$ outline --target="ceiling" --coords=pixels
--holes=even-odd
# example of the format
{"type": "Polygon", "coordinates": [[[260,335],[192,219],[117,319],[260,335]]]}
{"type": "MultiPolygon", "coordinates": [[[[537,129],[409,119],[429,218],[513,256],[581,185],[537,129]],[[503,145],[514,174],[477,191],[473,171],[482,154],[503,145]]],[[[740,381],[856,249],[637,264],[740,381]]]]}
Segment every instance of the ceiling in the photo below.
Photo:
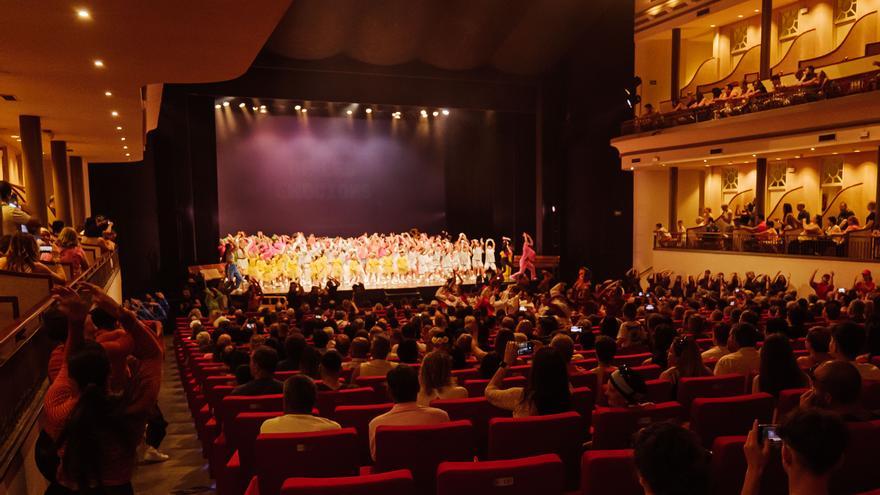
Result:
{"type": "Polygon", "coordinates": [[[345,55],[361,62],[378,65],[393,65],[417,61],[443,69],[460,70],[489,66],[508,73],[528,75],[540,73],[558,61],[571,45],[573,40],[596,23],[607,6],[620,0],[435,0],[295,0],[266,45],[271,52],[293,59],[314,60],[340,55],[345,55]]]}
{"type": "Polygon", "coordinates": [[[65,140],[72,153],[93,162],[113,162],[141,159],[143,147],[143,116],[140,89],[147,84],[165,82],[207,82],[234,78],[246,71],[290,4],[290,0],[151,0],[144,2],[125,0],[40,0],[5,2],[0,23],[0,94],[13,94],[18,101],[0,101],[0,144],[8,144],[18,153],[21,145],[10,136],[19,134],[18,115],[24,114],[41,116],[43,129],[54,131],[52,135],[44,133],[44,151],[48,152],[48,139],[65,140]],[[77,9],[87,9],[91,18],[80,18],[77,9]],[[95,59],[103,61],[104,68],[94,67],[95,59]]]}
{"type": "MultiPolygon", "coordinates": [[[[461,70],[487,66],[512,74],[533,75],[544,71],[565,55],[575,38],[599,23],[605,8],[620,0],[151,0],[144,2],[112,0],[39,0],[6,3],[0,25],[0,93],[15,95],[17,102],[0,101],[0,145],[7,144],[19,153],[21,145],[10,136],[19,135],[18,115],[40,115],[44,131],[44,150],[48,152],[48,139],[65,140],[72,153],[92,162],[116,162],[142,159],[145,109],[140,89],[150,84],[217,82],[243,75],[262,48],[292,59],[313,60],[341,55],[379,66],[419,61],[442,69],[461,70]],[[87,9],[89,17],[78,16],[79,9],[87,9]],[[94,60],[102,60],[104,67],[95,67],[94,60]]],[[[156,102],[147,102],[151,111],[156,102]]]]}

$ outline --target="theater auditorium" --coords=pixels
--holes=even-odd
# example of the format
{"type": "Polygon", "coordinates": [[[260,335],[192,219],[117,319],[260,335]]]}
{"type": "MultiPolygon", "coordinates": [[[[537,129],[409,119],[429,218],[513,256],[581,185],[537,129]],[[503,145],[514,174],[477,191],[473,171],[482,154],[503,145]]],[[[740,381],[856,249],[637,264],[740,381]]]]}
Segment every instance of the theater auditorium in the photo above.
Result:
{"type": "Polygon", "coordinates": [[[44,0],[3,4],[0,43],[0,495],[880,495],[880,290],[872,276],[880,273],[880,0],[242,0],[176,1],[44,0]]]}

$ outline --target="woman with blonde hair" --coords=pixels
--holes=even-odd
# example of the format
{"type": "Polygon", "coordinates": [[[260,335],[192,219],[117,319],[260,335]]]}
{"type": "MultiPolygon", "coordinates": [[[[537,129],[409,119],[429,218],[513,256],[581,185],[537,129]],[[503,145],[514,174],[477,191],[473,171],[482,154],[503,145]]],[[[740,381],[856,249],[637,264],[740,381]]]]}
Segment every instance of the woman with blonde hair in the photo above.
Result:
{"type": "Polygon", "coordinates": [[[60,248],[60,261],[71,264],[71,278],[75,280],[86,270],[90,267],[86,258],[85,253],[81,247],[79,237],[75,230],[70,227],[65,227],[58,235],[57,243],[60,248]]]}
{"type": "Polygon", "coordinates": [[[457,386],[452,376],[452,357],[444,351],[433,351],[425,356],[420,369],[420,389],[417,399],[418,406],[429,406],[432,400],[444,399],[462,399],[468,397],[467,389],[457,386]]]}
{"type": "Polygon", "coordinates": [[[57,273],[49,267],[38,260],[39,255],[36,241],[34,237],[28,234],[17,232],[11,236],[9,247],[3,258],[0,258],[0,270],[4,270],[21,273],[28,273],[49,275],[53,282],[60,284],[66,284],[66,277],[62,274],[57,273]]]}

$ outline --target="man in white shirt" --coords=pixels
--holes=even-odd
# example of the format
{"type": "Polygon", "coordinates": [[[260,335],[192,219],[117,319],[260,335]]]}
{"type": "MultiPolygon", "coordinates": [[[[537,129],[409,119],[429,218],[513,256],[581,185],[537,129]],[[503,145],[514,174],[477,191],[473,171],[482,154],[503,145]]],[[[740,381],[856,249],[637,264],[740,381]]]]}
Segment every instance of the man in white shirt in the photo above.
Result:
{"type": "Polygon", "coordinates": [[[400,365],[387,373],[388,390],[395,405],[390,411],[374,418],[369,424],[369,440],[371,455],[375,461],[376,455],[376,433],[378,428],[384,426],[401,426],[430,425],[446,423],[450,421],[448,414],[441,409],[417,405],[417,399],[420,388],[418,373],[412,368],[406,365],[400,365]]]}
{"type": "Polygon", "coordinates": [[[341,429],[340,424],[325,418],[312,415],[317,393],[316,387],[311,378],[300,374],[289,378],[284,382],[283,401],[284,415],[264,421],[259,432],[264,434],[275,433],[305,433],[341,429]]]}
{"type": "Polygon", "coordinates": [[[867,338],[865,329],[857,324],[849,321],[836,324],[832,329],[832,338],[830,346],[830,352],[836,359],[850,362],[857,368],[863,380],[874,381],[880,380],[880,369],[869,363],[860,363],[855,361],[864,346],[867,338]]]}
{"type": "Polygon", "coordinates": [[[752,372],[757,373],[760,368],[760,355],[755,347],[760,335],[758,329],[749,323],[739,323],[732,328],[728,344],[731,353],[720,358],[714,369],[714,375],[739,374],[748,376],[752,372]]]}
{"type": "MultiPolygon", "coordinates": [[[[12,205],[15,196],[11,184],[5,181],[0,181],[0,222],[0,236],[5,235],[10,235],[21,230],[21,226],[26,224],[30,219],[30,215],[23,209],[12,205]]],[[[38,231],[31,234],[37,235],[38,231]]]]}
{"type": "Polygon", "coordinates": [[[703,352],[701,356],[703,361],[712,360],[717,360],[730,353],[730,352],[727,346],[728,344],[730,333],[730,326],[724,323],[717,323],[713,330],[713,347],[703,352]]]}
{"type": "Polygon", "coordinates": [[[353,373],[353,378],[359,377],[380,376],[385,375],[398,364],[388,361],[387,357],[391,350],[391,344],[389,338],[382,334],[378,334],[373,337],[370,353],[372,355],[370,360],[362,363],[353,373]]]}

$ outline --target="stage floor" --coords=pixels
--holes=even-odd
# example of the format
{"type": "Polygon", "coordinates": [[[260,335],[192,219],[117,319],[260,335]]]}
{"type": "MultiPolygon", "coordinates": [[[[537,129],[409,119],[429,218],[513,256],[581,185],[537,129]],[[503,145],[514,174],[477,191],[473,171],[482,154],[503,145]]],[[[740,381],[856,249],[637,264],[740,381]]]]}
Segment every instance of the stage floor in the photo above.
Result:
{"type": "MultiPolygon", "coordinates": [[[[447,280],[437,277],[421,280],[415,279],[395,281],[384,281],[376,283],[364,282],[365,289],[370,291],[377,290],[389,290],[416,289],[430,287],[438,287],[444,285],[447,280]]],[[[283,283],[279,284],[260,284],[264,294],[269,295],[286,295],[290,284],[283,283]]],[[[476,283],[476,276],[471,276],[460,277],[465,285],[472,285],[476,283]]],[[[348,291],[352,290],[351,285],[342,284],[339,288],[340,291],[348,291]]],[[[303,288],[307,292],[311,290],[312,284],[307,285],[303,284],[303,288]]]]}

